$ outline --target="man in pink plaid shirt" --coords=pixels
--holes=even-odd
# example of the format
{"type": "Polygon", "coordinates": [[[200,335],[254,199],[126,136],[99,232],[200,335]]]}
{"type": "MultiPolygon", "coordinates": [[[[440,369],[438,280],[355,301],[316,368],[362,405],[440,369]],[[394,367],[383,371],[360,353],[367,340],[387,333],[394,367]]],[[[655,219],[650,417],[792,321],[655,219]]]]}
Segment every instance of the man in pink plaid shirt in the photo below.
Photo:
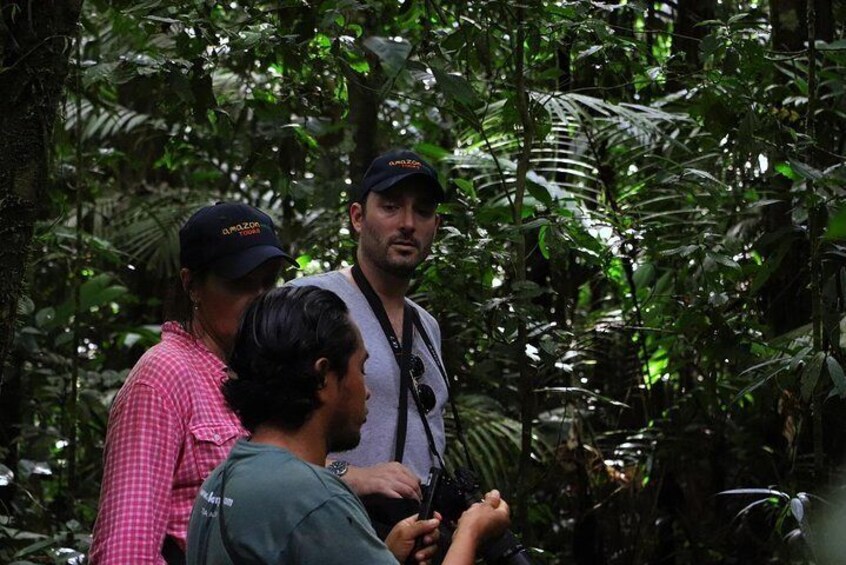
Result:
{"type": "Polygon", "coordinates": [[[239,421],[226,404],[219,388],[227,375],[226,358],[232,346],[240,316],[254,297],[275,285],[283,260],[294,261],[282,251],[270,216],[248,205],[220,202],[197,211],[180,230],[181,286],[184,305],[176,320],[162,325],[162,342],[150,349],[133,368],[111,409],[106,440],[99,512],[93,536],[89,562],[96,565],[174,564],[184,562],[186,531],[193,502],[204,479],[227,455],[237,439],[246,435],[239,421]]]}

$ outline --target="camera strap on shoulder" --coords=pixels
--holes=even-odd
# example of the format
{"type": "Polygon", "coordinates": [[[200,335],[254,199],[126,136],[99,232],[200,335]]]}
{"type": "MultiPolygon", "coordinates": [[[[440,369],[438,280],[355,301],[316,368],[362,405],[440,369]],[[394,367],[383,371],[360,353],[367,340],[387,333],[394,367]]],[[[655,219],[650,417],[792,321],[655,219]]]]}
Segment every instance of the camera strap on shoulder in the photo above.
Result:
{"type": "Polygon", "coordinates": [[[463,427],[455,401],[452,393],[451,382],[449,377],[439,355],[423,325],[418,312],[413,308],[409,308],[413,316],[412,320],[417,330],[434,360],[439,372],[443,378],[448,394],[448,399],[456,428],[456,434],[464,452],[467,466],[475,473],[476,468],[472,460],[464,434],[463,427]]]}
{"type": "MultiPolygon", "coordinates": [[[[408,396],[411,395],[421,419],[427,439],[429,449],[442,468],[444,467],[443,459],[437,449],[433,435],[415,387],[412,381],[410,370],[410,363],[412,354],[415,313],[414,308],[406,301],[404,306],[402,343],[398,339],[382,302],[357,264],[351,270],[354,281],[366,299],[378,322],[397,360],[400,371],[400,387],[397,429],[395,448],[395,461],[402,462],[406,442],[407,428],[408,396]]],[[[435,361],[439,364],[439,359],[435,355],[435,361]]]]}

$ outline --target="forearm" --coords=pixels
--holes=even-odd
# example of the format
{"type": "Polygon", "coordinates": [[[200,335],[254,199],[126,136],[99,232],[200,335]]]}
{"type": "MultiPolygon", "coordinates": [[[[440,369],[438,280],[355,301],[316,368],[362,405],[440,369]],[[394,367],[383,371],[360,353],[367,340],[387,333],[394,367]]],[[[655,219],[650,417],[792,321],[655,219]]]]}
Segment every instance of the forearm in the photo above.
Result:
{"type": "Polygon", "coordinates": [[[368,467],[357,467],[349,465],[346,472],[341,478],[358,497],[373,494],[378,494],[391,498],[402,498],[420,500],[422,495],[419,479],[407,468],[397,462],[390,462],[368,467]]]}
{"type": "Polygon", "coordinates": [[[443,561],[443,565],[471,565],[475,562],[478,545],[478,536],[472,535],[467,531],[462,531],[460,527],[454,535],[449,549],[443,561]]]}
{"type": "Polygon", "coordinates": [[[162,564],[161,547],[166,533],[174,469],[179,450],[178,424],[172,421],[172,410],[148,390],[140,387],[135,391],[111,414],[107,436],[103,483],[91,554],[91,563],[106,565],[127,563],[162,564]]]}

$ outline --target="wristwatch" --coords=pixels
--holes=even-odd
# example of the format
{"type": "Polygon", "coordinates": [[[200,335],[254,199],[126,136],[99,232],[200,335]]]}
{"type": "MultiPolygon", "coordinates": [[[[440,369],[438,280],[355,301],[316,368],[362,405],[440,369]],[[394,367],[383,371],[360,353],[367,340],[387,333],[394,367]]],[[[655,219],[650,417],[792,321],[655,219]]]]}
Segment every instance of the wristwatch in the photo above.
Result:
{"type": "Polygon", "coordinates": [[[335,460],[326,467],[327,469],[335,475],[340,478],[346,474],[349,466],[347,461],[342,460],[335,460]]]}

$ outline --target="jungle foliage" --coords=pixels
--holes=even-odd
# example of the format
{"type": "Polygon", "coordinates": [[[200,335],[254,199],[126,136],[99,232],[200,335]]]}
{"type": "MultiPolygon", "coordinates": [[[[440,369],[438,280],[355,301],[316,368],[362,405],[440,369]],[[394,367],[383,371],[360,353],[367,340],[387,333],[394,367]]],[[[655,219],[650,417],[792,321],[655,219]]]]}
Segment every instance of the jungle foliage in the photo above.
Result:
{"type": "MultiPolygon", "coordinates": [[[[46,182],[0,394],[0,562],[80,563],[96,513],[108,404],[141,352],[154,343],[177,268],[178,227],[196,207],[222,198],[249,202],[271,212],[281,225],[280,237],[308,274],[350,262],[353,245],[345,221],[346,194],[376,153],[395,147],[411,147],[435,163],[451,187],[435,252],[420,272],[412,293],[439,319],[470,447],[487,485],[501,488],[515,507],[515,526],[540,563],[590,564],[824,562],[831,549],[815,529],[839,486],[846,439],[846,206],[846,4],[841,0],[504,1],[208,0],[86,0],[75,36],[34,47],[56,50],[71,63],[51,141],[46,182]]],[[[2,2],[4,46],[31,23],[32,2],[2,2]]],[[[13,66],[0,66],[0,83],[13,75],[13,66]]]]}

